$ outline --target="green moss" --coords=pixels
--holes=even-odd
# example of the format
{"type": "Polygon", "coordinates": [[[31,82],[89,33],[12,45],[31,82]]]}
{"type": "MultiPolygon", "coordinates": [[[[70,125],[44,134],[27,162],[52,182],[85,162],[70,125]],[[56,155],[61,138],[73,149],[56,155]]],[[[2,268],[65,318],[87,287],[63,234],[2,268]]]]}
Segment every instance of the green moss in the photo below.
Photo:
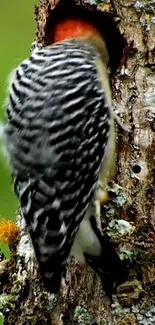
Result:
{"type": "Polygon", "coordinates": [[[78,321],[78,323],[88,324],[92,324],[94,322],[93,318],[89,312],[84,308],[80,306],[77,306],[75,310],[74,316],[78,321]]]}
{"type": "Polygon", "coordinates": [[[135,228],[132,224],[125,220],[124,219],[116,220],[112,219],[108,225],[107,230],[108,235],[111,236],[121,236],[130,235],[135,229],[135,228]]]}
{"type": "Polygon", "coordinates": [[[136,260],[139,253],[139,250],[135,250],[137,249],[133,250],[129,251],[131,250],[121,250],[119,253],[119,257],[120,255],[121,260],[125,260],[129,259],[131,262],[136,260]]]}
{"type": "Polygon", "coordinates": [[[11,289],[9,294],[3,293],[0,297],[0,310],[3,314],[6,310],[10,310],[15,309],[17,303],[19,299],[21,292],[23,292],[26,284],[27,278],[27,273],[26,271],[22,271],[21,274],[13,274],[11,281],[12,285],[11,289]]]}
{"type": "Polygon", "coordinates": [[[50,311],[56,306],[57,299],[55,295],[56,294],[47,294],[47,310],[50,311]]]}

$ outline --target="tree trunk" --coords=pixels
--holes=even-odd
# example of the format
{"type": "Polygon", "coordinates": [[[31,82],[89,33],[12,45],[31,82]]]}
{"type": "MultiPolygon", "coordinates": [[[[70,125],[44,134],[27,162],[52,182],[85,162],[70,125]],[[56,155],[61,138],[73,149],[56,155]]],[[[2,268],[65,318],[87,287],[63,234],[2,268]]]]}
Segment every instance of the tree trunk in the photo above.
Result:
{"type": "MultiPolygon", "coordinates": [[[[113,106],[117,107],[124,124],[131,129],[130,133],[119,134],[118,139],[117,165],[118,167],[116,183],[121,186],[114,185],[112,191],[114,198],[103,211],[106,216],[108,232],[116,246],[121,257],[129,261],[129,276],[126,282],[118,287],[113,304],[103,294],[99,279],[89,266],[78,264],[71,260],[67,271],[66,280],[62,282],[61,290],[57,296],[50,295],[44,290],[35,261],[32,248],[23,219],[19,216],[18,221],[20,232],[20,238],[17,245],[11,246],[12,258],[9,264],[9,283],[2,281],[3,291],[0,300],[0,307],[3,312],[5,325],[78,325],[88,324],[109,325],[151,325],[155,324],[155,237],[155,143],[155,21],[155,1],[151,0],[116,0],[106,1],[42,0],[36,8],[37,32],[37,43],[45,46],[52,42],[53,9],[61,4],[69,7],[73,2],[91,10],[99,10],[103,12],[103,19],[108,16],[117,23],[120,34],[124,36],[123,57],[119,67],[111,79],[113,100],[113,106]],[[121,235],[119,219],[128,221],[127,225],[128,231],[126,235],[121,235]]],[[[112,61],[115,62],[115,53],[121,45],[116,43],[114,38],[115,45],[112,61]]]]}

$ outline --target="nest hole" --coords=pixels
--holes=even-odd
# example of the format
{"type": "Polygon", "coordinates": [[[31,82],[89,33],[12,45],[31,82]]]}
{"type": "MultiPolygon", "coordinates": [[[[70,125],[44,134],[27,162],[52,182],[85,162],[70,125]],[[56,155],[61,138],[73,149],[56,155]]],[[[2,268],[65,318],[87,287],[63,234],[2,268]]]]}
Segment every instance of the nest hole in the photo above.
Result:
{"type": "Polygon", "coordinates": [[[93,9],[93,7],[90,9],[77,5],[72,0],[64,1],[60,2],[53,10],[49,10],[49,13],[46,24],[45,31],[44,45],[46,46],[53,43],[53,38],[55,25],[67,18],[80,18],[85,20],[94,25],[99,31],[102,34],[106,44],[109,55],[109,67],[112,74],[116,71],[120,64],[123,53],[123,50],[125,46],[125,41],[118,28],[116,24],[114,15],[111,13],[104,12],[97,10],[93,9]]]}
{"type": "Polygon", "coordinates": [[[140,165],[136,164],[132,166],[132,169],[135,174],[137,174],[141,172],[141,168],[140,165]]]}

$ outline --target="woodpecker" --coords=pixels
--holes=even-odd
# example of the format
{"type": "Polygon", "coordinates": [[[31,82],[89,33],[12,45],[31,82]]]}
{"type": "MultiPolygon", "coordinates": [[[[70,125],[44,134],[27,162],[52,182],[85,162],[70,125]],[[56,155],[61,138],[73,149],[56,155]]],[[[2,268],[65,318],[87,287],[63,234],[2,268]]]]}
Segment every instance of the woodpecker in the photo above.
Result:
{"type": "Polygon", "coordinates": [[[101,34],[91,23],[78,19],[67,19],[55,25],[54,43],[32,53],[30,57],[22,62],[12,74],[9,84],[9,93],[6,104],[7,119],[4,131],[5,143],[13,178],[15,192],[19,200],[22,214],[25,218],[46,288],[53,293],[58,291],[70,254],[75,255],[82,262],[87,261],[99,275],[106,294],[110,297],[115,285],[124,281],[123,265],[109,240],[108,236],[102,232],[100,214],[100,203],[107,201],[107,183],[113,177],[115,169],[115,143],[114,118],[111,103],[111,94],[107,69],[108,55],[105,42],[101,34]]]}

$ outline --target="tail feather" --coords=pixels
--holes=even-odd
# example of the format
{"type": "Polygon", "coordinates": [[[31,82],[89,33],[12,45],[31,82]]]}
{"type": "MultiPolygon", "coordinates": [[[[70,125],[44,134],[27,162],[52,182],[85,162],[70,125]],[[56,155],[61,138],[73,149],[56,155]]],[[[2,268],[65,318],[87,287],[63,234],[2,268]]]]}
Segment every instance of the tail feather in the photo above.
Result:
{"type": "Polygon", "coordinates": [[[85,258],[88,263],[94,270],[97,273],[101,280],[102,286],[106,294],[109,298],[111,301],[112,299],[112,293],[114,293],[117,286],[125,281],[127,276],[127,270],[125,266],[123,261],[121,261],[112,244],[108,235],[104,234],[103,236],[100,231],[95,225],[96,221],[95,220],[92,216],[91,221],[91,223],[94,230],[100,242],[102,248],[101,255],[99,256],[91,256],[87,254],[85,254],[85,258]]]}
{"type": "Polygon", "coordinates": [[[46,273],[42,275],[42,279],[44,284],[45,289],[51,293],[58,293],[58,292],[60,288],[61,281],[62,275],[62,271],[57,270],[56,272],[55,272],[51,275],[50,273],[49,277],[47,273],[46,273]]]}

